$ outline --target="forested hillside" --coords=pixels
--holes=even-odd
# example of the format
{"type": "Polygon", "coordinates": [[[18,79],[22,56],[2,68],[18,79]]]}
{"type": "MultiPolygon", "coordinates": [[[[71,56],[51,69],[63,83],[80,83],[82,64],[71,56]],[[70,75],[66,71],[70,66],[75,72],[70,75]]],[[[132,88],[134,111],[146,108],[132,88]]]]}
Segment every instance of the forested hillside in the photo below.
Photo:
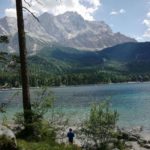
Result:
{"type": "MultiPolygon", "coordinates": [[[[150,59],[149,61],[150,53],[150,43],[146,42],[147,43],[127,43],[118,45],[113,47],[107,48],[101,51],[93,51],[95,52],[87,51],[82,51],[72,48],[65,47],[54,45],[50,47],[46,47],[36,54],[37,55],[28,56],[28,63],[30,70],[30,82],[31,86],[52,85],[70,85],[85,84],[108,83],[112,82],[145,81],[150,81],[150,59]]],[[[1,70],[0,78],[1,82],[1,86],[7,85],[12,86],[20,86],[19,69],[19,60],[18,56],[10,54],[5,53],[1,53],[0,58],[1,59],[0,63],[1,67],[0,72],[1,70]]]]}

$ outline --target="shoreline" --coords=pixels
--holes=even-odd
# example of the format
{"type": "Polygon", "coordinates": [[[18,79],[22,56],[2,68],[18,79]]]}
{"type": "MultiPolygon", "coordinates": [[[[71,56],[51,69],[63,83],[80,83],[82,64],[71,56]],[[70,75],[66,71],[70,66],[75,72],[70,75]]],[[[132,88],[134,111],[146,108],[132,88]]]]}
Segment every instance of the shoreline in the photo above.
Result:
{"type": "MultiPolygon", "coordinates": [[[[137,84],[150,83],[150,81],[142,81],[144,82],[138,81],[133,82],[135,81],[131,82],[133,81],[129,82],[122,82],[112,83],[114,82],[110,83],[104,83],[90,84],[86,84],[72,85],[67,85],[53,86],[46,86],[49,88],[58,88],[73,87],[79,87],[94,86],[108,85],[112,85],[125,84],[137,84]]],[[[22,90],[22,87],[14,87],[6,88],[8,87],[4,88],[0,87],[0,91],[15,90],[22,90]]],[[[43,87],[46,87],[44,86],[39,86],[37,87],[28,87],[31,89],[39,89],[43,87]]]]}
{"type": "MultiPolygon", "coordinates": [[[[119,133],[119,138],[118,136],[113,138],[114,139],[113,141],[119,140],[123,140],[123,141],[128,148],[129,145],[130,149],[132,146],[132,150],[145,150],[150,149],[150,129],[149,131],[144,128],[141,126],[136,126],[128,128],[124,127],[125,128],[116,126],[114,132],[119,133]]],[[[80,130],[82,126],[81,124],[75,124],[77,123],[71,124],[64,124],[63,122],[59,124],[57,124],[57,122],[53,124],[52,125],[50,121],[49,123],[51,124],[48,124],[56,129],[56,141],[61,144],[62,143],[69,144],[68,142],[67,133],[70,127],[71,128],[72,128],[75,134],[74,143],[74,144],[79,146],[80,147],[84,147],[88,146],[88,142],[87,144],[83,139],[86,139],[86,136],[82,135],[80,132],[80,130]]],[[[16,124],[12,122],[10,123],[9,123],[7,127],[13,131],[15,133],[17,133],[18,129],[22,129],[17,127],[20,127],[16,124]]],[[[91,139],[90,143],[93,144],[93,142],[91,139]]],[[[111,143],[113,142],[108,142],[111,143]]]]}
{"type": "MultiPolygon", "coordinates": [[[[116,130],[119,134],[121,136],[120,140],[124,141],[125,144],[127,148],[129,148],[133,150],[146,150],[150,149],[150,144],[149,146],[150,140],[150,130],[149,132],[145,132],[147,131],[141,127],[135,127],[133,128],[116,128],[116,130]]],[[[69,128],[72,128],[75,134],[74,143],[76,145],[83,148],[87,146],[89,146],[94,143],[91,140],[89,144],[88,143],[84,143],[84,141],[82,141],[83,137],[83,135],[80,135],[80,126],[70,126],[72,125],[68,126],[62,130],[58,130],[58,132],[56,134],[56,140],[58,143],[62,143],[69,144],[68,142],[67,133],[69,128]]],[[[85,136],[84,138],[86,138],[85,136]]],[[[111,141],[110,143],[112,143],[111,141]]]]}

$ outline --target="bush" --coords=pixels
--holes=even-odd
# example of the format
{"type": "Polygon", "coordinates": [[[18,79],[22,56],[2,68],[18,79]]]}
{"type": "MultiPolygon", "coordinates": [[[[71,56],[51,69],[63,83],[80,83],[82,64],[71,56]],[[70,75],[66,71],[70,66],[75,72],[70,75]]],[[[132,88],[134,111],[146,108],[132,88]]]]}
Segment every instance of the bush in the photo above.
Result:
{"type": "Polygon", "coordinates": [[[114,133],[115,126],[118,119],[118,113],[115,111],[111,111],[109,105],[110,104],[106,102],[102,102],[99,104],[94,104],[91,109],[89,118],[83,123],[83,126],[81,130],[81,133],[85,135],[83,136],[87,136],[84,138],[87,139],[86,143],[94,143],[94,146],[98,148],[103,147],[105,147],[105,144],[109,143],[113,137],[114,133]]]}
{"type": "Polygon", "coordinates": [[[14,119],[16,124],[18,124],[21,128],[19,129],[24,129],[20,131],[17,136],[19,137],[26,138],[30,140],[31,139],[40,140],[38,139],[44,138],[45,134],[53,135],[54,137],[54,131],[52,127],[50,126],[49,125],[48,121],[44,120],[44,116],[52,107],[53,103],[53,99],[54,99],[51,93],[46,91],[48,90],[45,88],[44,88],[41,93],[38,93],[37,97],[32,104],[32,112],[27,113],[30,115],[32,115],[32,123],[30,123],[26,124],[24,120],[24,116],[23,112],[18,113],[16,114],[14,119]]]}

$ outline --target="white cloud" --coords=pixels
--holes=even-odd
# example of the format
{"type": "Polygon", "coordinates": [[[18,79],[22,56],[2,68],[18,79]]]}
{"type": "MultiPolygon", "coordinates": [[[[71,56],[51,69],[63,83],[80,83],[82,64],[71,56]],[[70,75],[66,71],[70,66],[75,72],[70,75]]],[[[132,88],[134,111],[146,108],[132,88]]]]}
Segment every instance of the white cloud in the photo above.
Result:
{"type": "Polygon", "coordinates": [[[5,15],[11,17],[16,17],[16,9],[12,8],[7,8],[9,9],[5,9],[5,15]]]}
{"type": "Polygon", "coordinates": [[[150,28],[150,20],[148,19],[144,19],[143,23],[146,27],[150,28]]]}
{"type": "Polygon", "coordinates": [[[15,0],[11,0],[12,5],[15,5],[15,0]]]}
{"type": "Polygon", "coordinates": [[[148,12],[147,15],[147,17],[150,17],[150,12],[148,12]]]}
{"type": "Polygon", "coordinates": [[[139,42],[144,42],[145,40],[145,38],[140,36],[138,36],[134,38],[139,42]]]}
{"type": "Polygon", "coordinates": [[[114,11],[110,12],[110,15],[118,15],[126,13],[127,12],[123,9],[118,10],[120,11],[114,11]]]}
{"type": "Polygon", "coordinates": [[[121,9],[119,10],[120,14],[123,14],[127,12],[123,9],[121,9]]]}
{"type": "Polygon", "coordinates": [[[110,12],[110,15],[118,15],[118,12],[114,11],[110,12]]]}
{"type": "MultiPolygon", "coordinates": [[[[73,11],[77,12],[85,19],[90,20],[94,20],[93,13],[98,9],[101,4],[100,5],[100,0],[88,0],[84,1],[85,4],[89,4],[89,7],[85,6],[82,2],[81,4],[81,0],[64,0],[58,1],[60,2],[53,0],[55,1],[45,0],[40,0],[43,5],[44,6],[42,7],[46,9],[42,12],[47,11],[48,11],[54,14],[55,15],[61,14],[67,11],[73,11]]],[[[37,3],[35,3],[36,8],[36,7],[40,5],[37,3]]],[[[43,9],[37,9],[39,10],[35,9],[38,11],[43,9]]]]}
{"type": "MultiPolygon", "coordinates": [[[[150,19],[149,18],[147,18],[143,20],[143,22],[141,23],[145,25],[146,29],[143,34],[142,37],[147,39],[150,40],[150,19]]],[[[149,14],[148,12],[147,17],[149,17],[148,13],[149,15],[150,13],[149,14]]]]}
{"type": "Polygon", "coordinates": [[[146,40],[145,37],[138,35],[131,35],[129,36],[135,39],[139,42],[144,42],[146,40]]]}
{"type": "MultiPolygon", "coordinates": [[[[145,19],[143,20],[142,24],[145,25],[145,29],[146,28],[142,36],[145,40],[150,40],[150,13],[149,11],[146,15],[145,19]]],[[[150,4],[150,3],[149,2],[149,4],[150,4]]]]}
{"type": "Polygon", "coordinates": [[[86,4],[87,3],[88,3],[95,8],[99,7],[100,5],[100,0],[84,0],[86,4]]]}
{"type": "MultiPolygon", "coordinates": [[[[26,0],[27,2],[31,2],[31,7],[30,7],[24,2],[23,1],[23,5],[29,9],[37,15],[39,15],[44,12],[49,12],[55,15],[63,14],[64,12],[69,11],[73,11],[79,13],[84,19],[89,20],[94,20],[94,19],[93,15],[95,11],[99,8],[101,4],[100,1],[102,0],[31,0],[26,0]],[[88,8],[87,6],[88,4],[88,8]]],[[[11,0],[13,4],[15,4],[15,0],[11,0]]]]}
{"type": "Polygon", "coordinates": [[[145,38],[149,38],[150,40],[150,28],[149,28],[144,32],[143,37],[145,38]]]}

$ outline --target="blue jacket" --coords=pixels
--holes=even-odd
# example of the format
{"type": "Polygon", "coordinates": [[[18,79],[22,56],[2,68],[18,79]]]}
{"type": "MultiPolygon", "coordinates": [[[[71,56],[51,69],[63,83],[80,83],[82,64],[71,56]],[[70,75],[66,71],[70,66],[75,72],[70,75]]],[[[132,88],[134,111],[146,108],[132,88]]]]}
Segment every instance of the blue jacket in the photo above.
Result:
{"type": "Polygon", "coordinates": [[[74,133],[73,132],[69,132],[68,131],[67,136],[69,139],[73,139],[74,135],[74,133]]]}

